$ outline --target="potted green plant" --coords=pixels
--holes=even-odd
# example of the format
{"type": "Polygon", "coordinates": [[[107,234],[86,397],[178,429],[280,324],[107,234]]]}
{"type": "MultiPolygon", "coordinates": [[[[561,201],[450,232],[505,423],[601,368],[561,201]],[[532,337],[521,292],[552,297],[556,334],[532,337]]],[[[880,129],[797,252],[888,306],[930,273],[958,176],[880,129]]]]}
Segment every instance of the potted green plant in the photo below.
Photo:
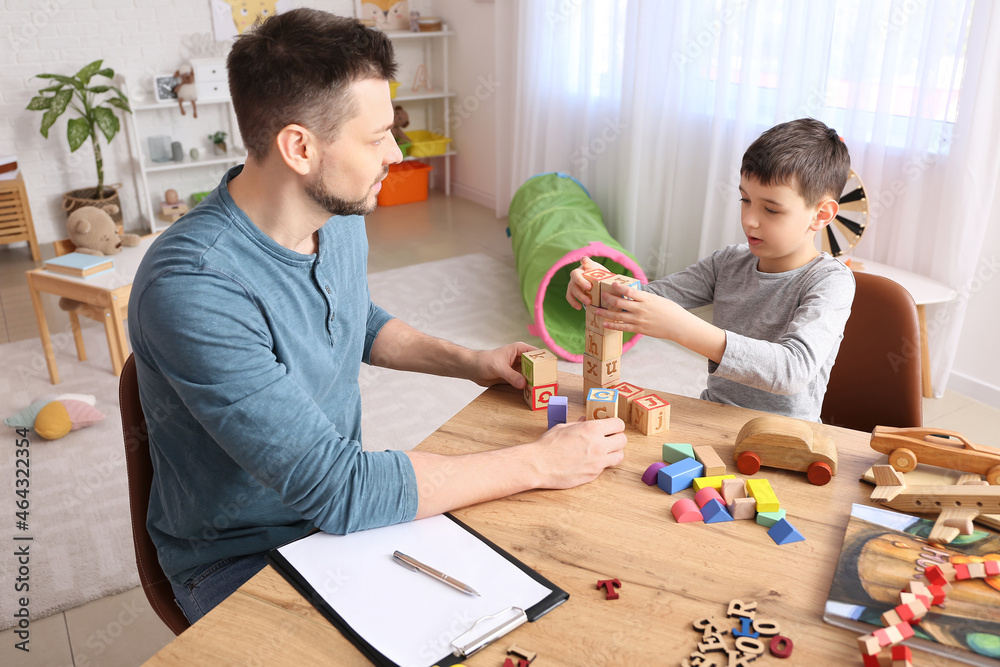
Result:
{"type": "Polygon", "coordinates": [[[216,151],[225,154],[227,151],[226,139],[227,133],[223,131],[218,131],[208,136],[209,140],[214,144],[216,151]]]}
{"type": "MultiPolygon", "coordinates": [[[[48,139],[50,129],[58,118],[71,107],[80,117],[69,119],[67,126],[67,138],[71,152],[75,152],[89,137],[93,145],[98,180],[96,188],[89,188],[73,191],[64,195],[63,207],[70,212],[82,206],[91,205],[102,207],[112,204],[120,207],[117,190],[113,186],[105,189],[102,152],[99,140],[100,132],[109,144],[120,130],[120,122],[112,108],[131,113],[128,99],[120,89],[110,83],[114,76],[114,69],[102,68],[103,60],[97,60],[85,66],[73,76],[54,74],[39,74],[36,78],[52,80],[52,85],[40,90],[38,95],[29,102],[26,110],[43,111],[40,130],[42,135],[48,139]],[[109,83],[92,85],[92,80],[96,75],[108,79],[109,83]]],[[[122,219],[119,213],[113,217],[119,225],[122,219]]]]}

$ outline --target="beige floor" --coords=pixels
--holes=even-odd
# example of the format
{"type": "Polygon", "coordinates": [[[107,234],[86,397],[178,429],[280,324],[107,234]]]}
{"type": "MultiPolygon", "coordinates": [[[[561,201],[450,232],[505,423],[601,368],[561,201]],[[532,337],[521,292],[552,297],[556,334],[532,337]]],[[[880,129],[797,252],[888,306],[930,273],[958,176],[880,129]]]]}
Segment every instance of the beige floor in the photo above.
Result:
{"type": "MultiPolygon", "coordinates": [[[[0,634],[0,664],[29,666],[74,665],[139,665],[173,638],[152,611],[139,588],[31,623],[30,654],[24,654],[13,647],[18,640],[11,629],[0,634]]],[[[429,202],[379,209],[369,218],[370,268],[373,272],[476,252],[511,259],[510,243],[505,234],[506,220],[497,220],[491,210],[465,200],[432,192],[429,202]]],[[[0,343],[37,337],[37,331],[23,273],[34,266],[27,248],[0,246],[0,343]]],[[[1000,411],[955,393],[948,391],[943,399],[924,400],[925,424],[957,430],[983,444],[995,444],[1000,411]]],[[[51,298],[44,297],[51,328],[64,327],[67,320],[51,298]]],[[[51,244],[43,245],[43,257],[52,256],[51,244]]]]}

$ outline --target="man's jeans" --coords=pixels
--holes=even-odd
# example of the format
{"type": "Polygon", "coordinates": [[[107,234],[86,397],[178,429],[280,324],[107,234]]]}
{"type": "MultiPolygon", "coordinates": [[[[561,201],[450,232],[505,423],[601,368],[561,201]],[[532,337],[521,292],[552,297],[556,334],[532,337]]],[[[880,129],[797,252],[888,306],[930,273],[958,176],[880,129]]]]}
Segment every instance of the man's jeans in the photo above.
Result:
{"type": "Polygon", "coordinates": [[[177,603],[191,624],[195,622],[228,597],[266,565],[266,552],[244,556],[226,558],[198,569],[182,586],[171,583],[177,603]]]}

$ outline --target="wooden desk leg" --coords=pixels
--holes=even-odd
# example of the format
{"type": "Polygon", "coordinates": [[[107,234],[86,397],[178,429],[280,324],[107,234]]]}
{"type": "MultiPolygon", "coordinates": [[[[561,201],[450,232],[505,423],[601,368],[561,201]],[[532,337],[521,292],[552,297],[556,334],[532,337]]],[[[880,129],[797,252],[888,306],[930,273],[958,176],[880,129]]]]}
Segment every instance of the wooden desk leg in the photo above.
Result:
{"type": "Polygon", "coordinates": [[[931,378],[928,339],[927,335],[926,312],[924,305],[917,305],[920,337],[921,371],[922,389],[923,397],[928,398],[933,398],[931,378]]]}
{"type": "Polygon", "coordinates": [[[82,336],[82,331],[80,325],[79,317],[77,311],[69,311],[68,314],[79,360],[84,362],[87,359],[85,345],[82,336]]]}
{"type": "Polygon", "coordinates": [[[110,326],[113,327],[113,332],[109,331],[108,336],[109,346],[114,340],[115,349],[112,353],[112,363],[115,376],[120,376],[125,360],[128,355],[124,327],[124,319],[116,303],[113,303],[108,309],[110,312],[110,326]]]}
{"type": "Polygon", "coordinates": [[[120,376],[123,365],[123,360],[120,354],[120,346],[118,336],[113,319],[109,313],[105,313],[104,324],[113,371],[116,376],[120,376]]]}
{"type": "Polygon", "coordinates": [[[39,292],[35,288],[32,275],[29,271],[27,274],[27,281],[34,310],[51,383],[56,384],[60,383],[55,357],[48,326],[39,292]]]}

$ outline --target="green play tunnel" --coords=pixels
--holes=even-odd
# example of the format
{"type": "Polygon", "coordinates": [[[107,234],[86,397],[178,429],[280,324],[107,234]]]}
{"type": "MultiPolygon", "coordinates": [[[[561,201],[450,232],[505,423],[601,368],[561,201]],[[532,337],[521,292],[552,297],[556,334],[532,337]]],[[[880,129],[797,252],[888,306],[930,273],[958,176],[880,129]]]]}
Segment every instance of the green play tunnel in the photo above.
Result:
{"type": "MultiPolygon", "coordinates": [[[[632,276],[646,284],[646,276],[633,257],[610,236],[603,222],[601,211],[584,187],[571,176],[561,173],[546,173],[531,178],[518,189],[509,208],[509,228],[523,299],[534,320],[528,328],[530,334],[541,337],[548,348],[566,360],[580,363],[583,359],[585,319],[584,312],[575,310],[566,300],[570,272],[577,267],[584,256],[590,257],[613,272],[632,276]]],[[[623,352],[635,344],[640,336],[627,333],[623,352]]]]}

